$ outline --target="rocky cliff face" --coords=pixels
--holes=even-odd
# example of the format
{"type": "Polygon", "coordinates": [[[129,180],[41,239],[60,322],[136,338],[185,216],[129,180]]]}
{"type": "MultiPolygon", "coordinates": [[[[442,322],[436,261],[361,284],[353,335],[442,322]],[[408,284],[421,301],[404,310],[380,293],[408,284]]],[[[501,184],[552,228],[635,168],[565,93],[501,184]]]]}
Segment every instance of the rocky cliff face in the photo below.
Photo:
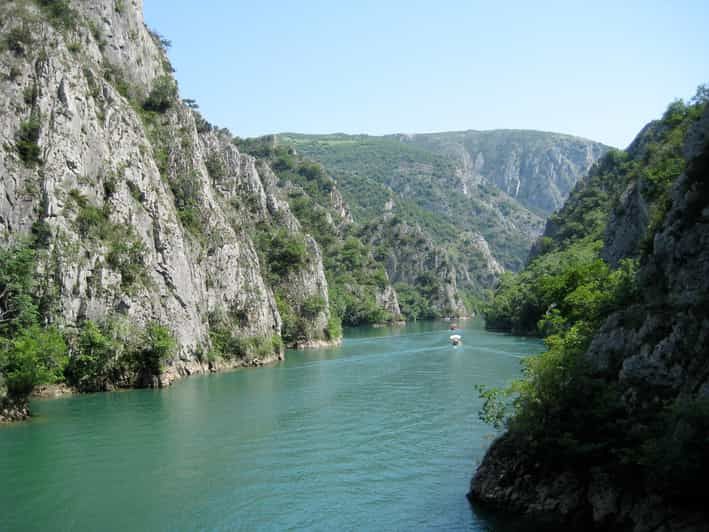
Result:
{"type": "MultiPolygon", "coordinates": [[[[552,464],[530,458],[518,434],[508,433],[495,442],[472,480],[470,495],[475,501],[568,526],[608,530],[709,531],[706,498],[699,487],[706,472],[707,405],[709,398],[709,316],[709,109],[690,129],[683,144],[686,169],[672,184],[666,208],[644,255],[637,278],[642,295],[638,301],[609,315],[583,355],[591,378],[619,391],[620,403],[614,412],[617,422],[629,421],[628,437],[646,441],[638,451],[644,458],[607,456],[604,461],[590,465],[560,461],[552,464]]],[[[647,214],[638,191],[644,186],[642,175],[628,186],[611,218],[626,225],[626,229],[608,227],[604,253],[611,261],[637,254],[637,228],[647,229],[647,214]]],[[[646,130],[639,139],[649,138],[646,130]]]]}
{"type": "Polygon", "coordinates": [[[604,145],[571,136],[531,131],[467,131],[435,134],[393,135],[379,137],[364,135],[317,135],[279,134],[276,142],[290,146],[308,158],[319,161],[334,178],[351,208],[354,221],[364,226],[363,237],[378,247],[375,255],[385,263],[390,279],[405,285],[396,288],[417,293],[400,299],[405,313],[412,307],[406,302],[422,298],[428,301],[430,314],[437,314],[445,308],[454,313],[463,312],[459,300],[465,299],[470,313],[480,307],[478,302],[497,282],[503,270],[518,271],[524,264],[530,247],[542,231],[545,217],[561,205],[576,182],[607,149],[604,145]],[[433,270],[438,288],[431,290],[429,281],[423,284],[420,265],[430,263],[432,256],[443,258],[447,268],[433,270]],[[412,246],[409,238],[414,228],[435,250],[412,246]],[[383,232],[389,230],[390,220],[397,220],[411,230],[392,232],[404,239],[398,240],[383,232]],[[456,293],[458,302],[444,296],[444,292],[456,293]],[[400,274],[400,265],[412,270],[406,275],[400,274]]]}
{"type": "Polygon", "coordinates": [[[469,194],[475,184],[482,182],[493,185],[529,208],[547,215],[560,208],[578,179],[587,173],[591,166],[607,151],[608,147],[596,142],[568,135],[535,131],[511,130],[471,131],[407,135],[401,135],[401,140],[445,155],[453,161],[461,180],[464,193],[469,194]]]}
{"type": "MultiPolygon", "coordinates": [[[[228,135],[200,128],[193,112],[169,92],[174,83],[161,40],[145,28],[140,0],[116,3],[111,0],[73,1],[63,5],[70,10],[66,17],[30,1],[16,0],[0,6],[0,35],[12,35],[0,52],[0,140],[4,147],[0,157],[0,240],[7,243],[41,231],[40,273],[55,305],[47,318],[69,328],[86,319],[100,320],[115,314],[126,316],[137,325],[157,320],[170,328],[179,342],[179,356],[171,362],[164,381],[181,374],[208,369],[197,356],[210,349],[210,316],[227,315],[231,333],[245,338],[279,336],[282,322],[269,281],[265,276],[249,231],[258,221],[300,235],[300,224],[273,186],[273,175],[253,157],[241,154],[228,135]]],[[[293,305],[314,294],[324,301],[323,307],[307,318],[309,339],[323,339],[329,315],[327,283],[318,246],[312,239],[307,239],[307,259],[301,268],[288,272],[293,305]]]]}

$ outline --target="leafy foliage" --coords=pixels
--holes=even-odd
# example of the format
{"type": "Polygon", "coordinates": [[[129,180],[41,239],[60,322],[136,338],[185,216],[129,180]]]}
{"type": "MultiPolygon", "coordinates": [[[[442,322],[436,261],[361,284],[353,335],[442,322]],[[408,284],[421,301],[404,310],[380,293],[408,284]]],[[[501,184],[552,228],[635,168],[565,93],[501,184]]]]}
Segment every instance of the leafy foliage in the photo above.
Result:
{"type": "Polygon", "coordinates": [[[44,328],[40,326],[40,293],[35,278],[36,251],[27,243],[18,243],[12,246],[0,248],[0,375],[9,396],[14,400],[23,401],[37,385],[56,382],[60,379],[67,361],[66,354],[67,349],[61,334],[55,327],[44,328]]]}
{"type": "Polygon", "coordinates": [[[520,269],[529,243],[519,230],[512,231],[500,224],[501,214],[518,222],[518,227],[540,223],[540,219],[523,207],[494,189],[483,184],[471,186],[470,195],[460,193],[456,169],[451,160],[415,143],[403,142],[399,137],[373,137],[365,135],[326,135],[320,136],[285,134],[278,137],[279,141],[292,145],[304,156],[322,163],[336,178],[339,187],[357,219],[366,224],[378,219],[384,211],[385,204],[391,199],[395,199],[394,212],[410,225],[419,225],[432,238],[446,245],[454,242],[462,227],[482,234],[510,269],[520,269]]]}
{"type": "MultiPolygon", "coordinates": [[[[287,191],[289,206],[302,225],[303,229],[317,241],[321,250],[329,289],[330,310],[334,315],[330,336],[339,337],[341,323],[352,325],[383,322],[393,319],[391,315],[383,310],[377,302],[376,293],[388,284],[384,267],[374,258],[371,246],[367,245],[359,235],[356,225],[340,221],[331,194],[335,187],[334,181],[321,165],[295,154],[292,149],[277,143],[275,137],[264,137],[259,139],[235,139],[238,146],[252,154],[267,159],[280,180],[280,185],[287,191]]],[[[295,338],[303,334],[303,325],[295,317],[296,311],[282,301],[281,305],[286,314],[284,321],[284,338],[295,338]]],[[[261,241],[258,247],[265,250],[267,242],[261,241]]],[[[279,311],[283,318],[284,312],[279,311]]]]}
{"type": "Polygon", "coordinates": [[[277,284],[284,280],[290,272],[298,269],[307,263],[306,245],[303,236],[289,231],[283,228],[276,228],[269,225],[261,225],[256,231],[254,242],[260,252],[261,256],[265,259],[267,270],[267,275],[272,284],[277,284]]]}
{"type": "Polygon", "coordinates": [[[4,39],[4,46],[17,55],[23,55],[33,43],[33,37],[29,25],[25,23],[25,24],[11,28],[7,33],[4,39]]]}
{"type": "Polygon", "coordinates": [[[110,218],[110,203],[106,202],[100,207],[91,204],[87,198],[76,189],[72,189],[69,193],[69,197],[78,211],[75,219],[75,223],[78,233],[83,237],[104,243],[108,248],[107,261],[108,265],[121,274],[121,284],[124,289],[129,289],[139,282],[145,284],[148,280],[144,257],[147,251],[142,241],[135,234],[131,226],[112,222],[110,218]]]}
{"type": "Polygon", "coordinates": [[[39,317],[36,298],[35,273],[35,251],[24,242],[7,247],[0,247],[0,336],[12,338],[22,330],[39,321],[39,317]]]}
{"type": "Polygon", "coordinates": [[[249,357],[265,358],[275,353],[280,353],[283,348],[283,341],[279,335],[261,336],[242,336],[235,333],[224,316],[218,313],[212,313],[210,317],[210,336],[213,350],[211,354],[212,359],[221,358],[229,360],[245,359],[249,357]]]}
{"type": "Polygon", "coordinates": [[[709,432],[709,412],[705,399],[655,398],[651,403],[629,408],[618,380],[590,367],[585,354],[607,316],[613,314],[631,328],[636,315],[642,316],[651,306],[642,292],[652,280],[635,278],[638,260],[625,259],[613,270],[599,256],[604,225],[621,192],[631,181],[643,185],[642,194],[653,209],[660,206],[662,214],[656,215],[647,230],[651,236],[663,221],[670,187],[685,166],[680,146],[690,125],[704,112],[706,101],[672,103],[660,122],[649,125],[626,153],[610,152],[585,181],[581,182],[566,205],[553,221],[553,229],[536,256],[518,276],[505,275],[485,315],[491,328],[545,336],[546,352],[523,361],[523,377],[504,389],[478,389],[484,404],[479,417],[497,427],[505,426],[521,452],[546,468],[563,467],[587,468],[599,464],[613,467],[617,477],[633,483],[642,477],[672,496],[691,499],[709,469],[706,443],[709,432]]]}
{"type": "Polygon", "coordinates": [[[143,108],[147,111],[159,113],[164,113],[172,107],[176,103],[178,93],[177,86],[174,80],[171,76],[165,75],[156,79],[151,90],[143,104],[143,108]]]}
{"type": "Polygon", "coordinates": [[[21,400],[27,397],[37,385],[57,382],[62,379],[64,368],[67,362],[67,348],[62,335],[59,331],[53,328],[44,328],[34,324],[22,329],[12,339],[0,338],[0,373],[4,379],[8,394],[12,399],[21,400]]]}
{"type": "Polygon", "coordinates": [[[101,327],[89,320],[83,323],[79,334],[78,341],[66,370],[67,381],[82,391],[101,391],[106,389],[107,385],[118,381],[120,371],[117,364],[122,347],[112,333],[110,324],[101,327]]]}
{"type": "Polygon", "coordinates": [[[41,127],[40,118],[38,113],[33,113],[28,120],[21,123],[20,128],[16,136],[16,148],[19,155],[24,164],[28,167],[34,166],[41,163],[40,152],[40,148],[38,143],[41,127]]]}
{"type": "Polygon", "coordinates": [[[156,322],[152,322],[147,326],[142,339],[142,347],[136,350],[132,355],[132,362],[135,369],[139,374],[153,376],[159,375],[165,362],[174,356],[177,345],[174,337],[168,328],[156,322]]]}
{"type": "Polygon", "coordinates": [[[67,30],[71,30],[75,28],[78,15],[70,6],[68,0],[36,0],[39,5],[46,14],[51,22],[60,29],[67,30]]]}

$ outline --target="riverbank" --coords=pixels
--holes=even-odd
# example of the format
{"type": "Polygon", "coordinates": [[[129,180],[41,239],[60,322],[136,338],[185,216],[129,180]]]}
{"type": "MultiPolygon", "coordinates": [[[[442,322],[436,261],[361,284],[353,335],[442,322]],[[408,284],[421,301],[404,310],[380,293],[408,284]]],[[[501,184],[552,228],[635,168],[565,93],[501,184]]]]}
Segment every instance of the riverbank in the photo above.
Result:
{"type": "Polygon", "coordinates": [[[709,532],[708,515],[701,502],[671,500],[658,494],[652,486],[638,479],[624,478],[617,468],[594,467],[587,471],[582,467],[574,470],[559,464],[543,465],[525,453],[525,442],[516,440],[507,432],[494,441],[472,479],[468,496],[471,503],[508,515],[520,515],[546,530],[578,530],[582,531],[631,530],[635,532],[709,532]]]}
{"type": "MultiPolygon", "coordinates": [[[[126,390],[146,388],[166,388],[178,381],[191,376],[220,373],[240,369],[265,367],[285,360],[285,351],[281,350],[264,357],[253,356],[245,358],[229,359],[220,358],[212,361],[202,361],[195,359],[178,359],[170,365],[159,375],[154,377],[148,386],[120,386],[108,384],[104,390],[89,393],[101,393],[114,391],[118,389],[126,390]]],[[[7,424],[30,419],[32,415],[29,405],[29,400],[14,402],[6,398],[0,398],[0,424],[7,424]]],[[[48,385],[43,385],[36,388],[30,396],[34,399],[54,399],[84,393],[64,383],[48,385]]],[[[335,340],[317,340],[296,344],[292,349],[322,349],[340,346],[342,342],[342,338],[335,340]]]]}
{"type": "Polygon", "coordinates": [[[541,350],[541,342],[487,333],[480,324],[467,322],[462,329],[466,344],[456,350],[448,342],[450,323],[440,321],[377,329],[369,327],[347,328],[341,347],[286,351],[284,361],[253,371],[225,371],[186,378],[168,388],[88,394],[31,402],[34,416],[30,422],[13,424],[0,430],[0,509],[0,529],[149,530],[235,529],[310,530],[346,529],[371,530],[490,530],[486,519],[472,512],[463,494],[469,484],[469,460],[481,459],[491,430],[477,419],[475,383],[502,384],[519,373],[519,358],[541,350]]]}

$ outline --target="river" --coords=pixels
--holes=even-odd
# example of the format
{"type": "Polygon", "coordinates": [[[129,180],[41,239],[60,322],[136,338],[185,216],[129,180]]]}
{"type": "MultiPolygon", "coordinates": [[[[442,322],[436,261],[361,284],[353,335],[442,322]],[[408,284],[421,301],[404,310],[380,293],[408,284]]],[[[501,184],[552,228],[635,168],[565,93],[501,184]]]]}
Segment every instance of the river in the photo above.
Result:
{"type": "Polygon", "coordinates": [[[284,362],[270,367],[188,378],[166,390],[136,390],[35,401],[33,420],[0,428],[0,530],[406,530],[506,530],[472,510],[465,497],[471,476],[494,432],[478,420],[476,384],[501,385],[520,374],[520,359],[543,348],[539,341],[486,332],[478,321],[463,324],[463,346],[449,346],[446,322],[420,322],[401,327],[348,329],[342,347],[318,350],[288,351],[284,362]]]}

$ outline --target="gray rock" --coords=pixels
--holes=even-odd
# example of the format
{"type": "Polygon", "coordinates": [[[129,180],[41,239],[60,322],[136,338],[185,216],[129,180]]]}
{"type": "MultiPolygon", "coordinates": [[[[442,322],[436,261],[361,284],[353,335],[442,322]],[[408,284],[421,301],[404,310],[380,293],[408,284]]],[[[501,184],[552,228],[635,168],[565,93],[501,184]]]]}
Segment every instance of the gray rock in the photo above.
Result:
{"type": "MultiPolygon", "coordinates": [[[[226,309],[238,312],[240,319],[232,323],[233,333],[244,337],[280,335],[281,324],[272,289],[261,273],[261,266],[248,229],[258,222],[271,223],[299,233],[301,226],[275,190],[275,177],[268,166],[238,151],[228,135],[218,132],[198,132],[193,112],[179,102],[154,120],[163,122],[156,142],[154,126],[142,120],[136,108],[160,76],[170,75],[169,63],[160,42],[144,26],[141,0],[133,0],[117,11],[113,0],[71,0],[71,7],[78,13],[76,34],[61,31],[50,24],[41,25],[41,39],[51,54],[44,55],[37,46],[19,57],[6,50],[0,52],[0,141],[5,147],[0,156],[0,242],[14,241],[29,234],[35,221],[44,222],[50,234],[46,251],[40,253],[39,274],[53,285],[57,294],[56,322],[67,328],[86,318],[98,320],[119,313],[140,327],[154,320],[169,326],[178,341],[179,351],[161,378],[143,384],[162,387],[178,377],[210,370],[195,354],[209,350],[208,318],[212,313],[226,309]],[[106,214],[106,226],[123,240],[132,239],[145,250],[140,257],[145,271],[139,282],[129,284],[112,262],[110,239],[88,237],[80,231],[81,202],[106,214]],[[20,121],[39,116],[41,164],[25,166],[14,147],[20,121]],[[175,192],[184,183],[199,201],[191,213],[199,220],[199,235],[183,224],[175,192]],[[249,206],[249,210],[234,208],[235,202],[249,206]],[[18,74],[10,79],[9,69],[18,74]]],[[[308,237],[309,263],[289,280],[295,299],[317,294],[325,300],[325,310],[307,321],[321,335],[329,317],[327,287],[317,243],[308,237]]],[[[7,3],[0,6],[0,34],[40,14],[34,3],[7,3]]],[[[349,215],[343,202],[340,211],[345,219],[349,215]]]]}

